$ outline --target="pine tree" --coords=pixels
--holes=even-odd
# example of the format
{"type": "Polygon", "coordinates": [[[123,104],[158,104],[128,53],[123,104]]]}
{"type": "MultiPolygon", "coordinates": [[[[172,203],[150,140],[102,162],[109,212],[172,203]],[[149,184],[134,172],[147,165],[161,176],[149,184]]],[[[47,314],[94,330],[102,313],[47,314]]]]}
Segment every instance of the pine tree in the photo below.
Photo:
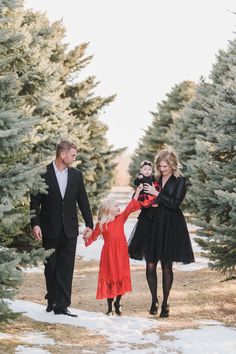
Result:
{"type": "MultiPolygon", "coordinates": [[[[29,139],[30,145],[30,153],[27,154],[27,164],[41,167],[42,172],[45,168],[46,164],[55,158],[55,149],[58,142],[64,138],[68,138],[68,127],[71,122],[72,115],[70,113],[69,100],[62,97],[65,85],[61,79],[65,70],[64,65],[64,61],[66,45],[63,42],[65,31],[61,23],[57,22],[51,25],[45,15],[37,12],[35,13],[30,10],[21,9],[21,17],[18,16],[19,32],[24,35],[27,34],[27,45],[24,43],[14,50],[14,54],[19,60],[13,62],[14,69],[17,73],[21,87],[19,93],[23,104],[29,108],[34,116],[37,116],[37,123],[32,127],[29,139]]],[[[19,232],[15,234],[10,246],[15,247],[19,250],[33,249],[37,246],[32,239],[29,221],[29,195],[24,201],[25,207],[25,213],[24,224],[19,232]]],[[[47,192],[41,188],[43,181],[39,180],[41,184],[36,182],[31,191],[34,192],[40,191],[47,192]]],[[[39,179],[40,172],[38,172],[39,179]]]]}
{"type": "Polygon", "coordinates": [[[204,100],[212,93],[211,85],[209,85],[202,80],[197,87],[194,95],[190,101],[189,101],[170,126],[170,129],[167,134],[169,142],[170,140],[174,148],[178,154],[179,159],[183,167],[182,171],[183,171],[187,178],[187,167],[188,161],[191,156],[195,154],[195,149],[196,133],[201,125],[204,117],[201,110],[204,100]]]}
{"type": "MultiPolygon", "coordinates": [[[[28,210],[29,192],[41,191],[46,193],[45,186],[40,176],[43,167],[54,157],[56,145],[60,139],[75,137],[77,133],[81,139],[80,143],[86,153],[87,160],[93,162],[88,172],[92,174],[96,183],[96,195],[100,196],[110,185],[112,178],[113,159],[118,152],[110,148],[105,137],[107,126],[99,121],[99,113],[114,97],[102,98],[93,96],[92,90],[96,85],[93,77],[76,84],[69,81],[89,62],[90,58],[80,57],[79,50],[87,45],[82,45],[73,51],[74,55],[66,53],[67,47],[63,42],[65,31],[61,23],[57,22],[50,25],[45,15],[23,10],[23,1],[10,0],[6,2],[0,0],[0,123],[1,127],[0,138],[0,148],[0,245],[16,246],[22,250],[30,246],[29,231],[29,214],[28,210]],[[84,85],[85,90],[79,97],[76,92],[84,85]],[[66,94],[71,88],[75,89],[76,96],[66,94]]],[[[33,250],[30,255],[14,251],[1,246],[0,252],[3,258],[3,262],[0,267],[1,291],[0,297],[12,297],[11,289],[16,289],[20,281],[17,271],[20,263],[28,263],[35,260],[44,258],[46,254],[41,250],[33,250]]],[[[5,319],[12,316],[2,300],[1,319],[5,319]]],[[[31,249],[37,247],[33,243],[31,249]]],[[[91,187],[91,194],[95,194],[91,187]]]]}
{"type": "Polygon", "coordinates": [[[196,88],[195,94],[192,98],[186,105],[173,122],[167,135],[169,140],[172,141],[172,145],[177,153],[179,160],[181,163],[183,173],[186,178],[187,182],[188,191],[182,204],[183,211],[190,213],[191,216],[198,209],[190,189],[190,178],[192,174],[189,165],[189,161],[196,153],[196,143],[197,135],[205,135],[205,131],[201,129],[204,113],[202,109],[203,106],[208,107],[212,107],[215,102],[211,102],[210,95],[214,90],[213,86],[202,80],[196,88]]]}
{"type": "Polygon", "coordinates": [[[216,77],[215,69],[217,69],[217,73],[221,75],[214,84],[214,90],[208,99],[206,104],[202,105],[201,113],[203,117],[201,131],[205,134],[198,134],[196,142],[196,157],[191,159],[189,168],[191,169],[192,195],[197,206],[197,216],[195,220],[196,225],[203,226],[199,233],[206,236],[203,240],[199,239],[198,241],[204,249],[208,252],[207,255],[210,259],[212,267],[218,269],[224,273],[228,272],[232,275],[235,271],[236,259],[236,206],[235,202],[236,198],[236,191],[235,187],[236,177],[235,173],[236,161],[236,151],[235,147],[236,133],[236,50],[236,38],[230,44],[227,54],[222,57],[218,67],[216,64],[213,68],[212,77],[216,77]],[[218,70],[219,66],[228,70],[218,70]]]}
{"type": "Polygon", "coordinates": [[[29,191],[34,189],[36,185],[43,190],[43,185],[39,176],[40,167],[32,163],[29,155],[34,158],[31,152],[30,138],[32,129],[38,122],[37,117],[32,117],[31,110],[25,104],[23,99],[20,94],[22,87],[20,78],[16,68],[16,64],[19,59],[19,48],[26,46],[31,35],[26,31],[22,32],[20,28],[20,24],[22,19],[22,1],[0,1],[0,124],[1,128],[0,135],[0,321],[4,321],[10,318],[15,318],[16,315],[11,312],[3,299],[13,298],[16,290],[22,279],[18,268],[20,264],[29,264],[40,259],[44,258],[44,250],[34,251],[31,255],[23,254],[19,254],[13,249],[10,250],[3,246],[12,242],[15,235],[20,233],[23,227],[28,220],[29,216],[25,206],[25,201],[29,195],[29,191]]]}
{"type": "Polygon", "coordinates": [[[130,174],[134,177],[138,173],[139,169],[138,167],[141,161],[146,159],[153,162],[154,158],[158,151],[162,149],[168,145],[173,145],[173,141],[169,137],[168,133],[171,125],[175,120],[179,113],[183,108],[187,102],[191,99],[194,93],[195,88],[195,84],[190,81],[183,81],[181,84],[175,85],[167,95],[167,99],[163,101],[157,105],[157,112],[152,112],[153,118],[151,125],[149,126],[139,144],[137,149],[132,157],[132,161],[130,165],[130,174]]]}
{"type": "MultiPolygon", "coordinates": [[[[202,78],[196,88],[195,94],[176,118],[171,125],[168,133],[168,137],[170,141],[172,140],[174,148],[177,152],[183,168],[182,170],[189,183],[191,175],[196,172],[196,169],[192,170],[191,166],[194,164],[194,160],[198,165],[196,153],[196,141],[203,139],[206,135],[206,131],[202,126],[203,119],[209,110],[213,108],[215,103],[214,94],[216,89],[216,85],[222,83],[222,79],[226,76],[229,69],[229,65],[227,62],[227,58],[228,54],[224,51],[220,50],[217,56],[217,61],[213,66],[212,72],[208,81],[202,78]]],[[[182,207],[191,214],[198,213],[198,207],[196,203],[196,197],[192,190],[190,184],[182,207]]],[[[201,172],[196,178],[200,179],[204,178],[201,172]]]]}
{"type": "Polygon", "coordinates": [[[93,76],[80,81],[80,72],[92,61],[92,56],[85,55],[88,44],[84,43],[67,52],[67,47],[63,41],[65,30],[59,21],[50,25],[45,15],[26,11],[25,22],[30,28],[34,41],[31,45],[30,58],[34,58],[33,64],[30,59],[29,66],[34,68],[32,75],[27,77],[22,93],[26,99],[27,103],[35,106],[34,114],[40,115],[41,121],[37,128],[34,140],[35,144],[33,151],[37,153],[41,161],[45,164],[54,158],[56,143],[62,138],[67,138],[74,141],[78,147],[78,166],[84,173],[86,188],[94,211],[99,198],[111,187],[114,171],[114,159],[120,150],[114,150],[108,143],[106,137],[107,126],[99,120],[99,113],[114,100],[115,96],[104,98],[95,96],[93,91],[98,84],[93,76]],[[36,75],[38,84],[33,79],[36,75]]]}
{"type": "MultiPolygon", "coordinates": [[[[31,188],[32,190],[37,183],[40,188],[43,188],[39,177],[39,166],[32,163],[30,158],[31,152],[30,137],[32,129],[37,123],[37,118],[32,117],[30,109],[25,105],[24,101],[20,95],[21,87],[21,81],[15,67],[16,58],[20,47],[25,46],[28,41],[29,33],[22,34],[19,30],[19,25],[21,13],[21,9],[13,11],[7,7],[4,7],[2,2],[0,17],[2,20],[0,23],[0,36],[1,40],[0,47],[0,121],[1,128],[0,137],[0,218],[1,222],[0,227],[0,244],[6,244],[10,243],[15,234],[19,233],[22,227],[29,218],[25,209],[25,201],[31,188]]],[[[15,1],[10,2],[12,8],[15,1]]],[[[18,0],[18,7],[20,3],[18,0]]]]}
{"type": "Polygon", "coordinates": [[[99,120],[99,114],[114,100],[115,96],[110,96],[106,98],[94,95],[94,90],[98,84],[95,80],[95,77],[90,77],[80,82],[79,77],[81,69],[89,64],[91,57],[85,57],[85,52],[87,48],[87,44],[83,44],[68,53],[65,60],[65,66],[69,69],[67,75],[63,80],[68,82],[64,95],[70,99],[70,107],[73,117],[73,123],[69,128],[69,134],[78,146],[78,166],[84,173],[89,199],[94,213],[97,209],[98,201],[105,195],[112,185],[114,174],[115,164],[114,160],[116,156],[122,152],[122,149],[114,149],[108,142],[106,136],[107,126],[99,120]]]}
{"type": "Polygon", "coordinates": [[[46,252],[42,249],[32,251],[30,254],[24,253],[19,253],[13,248],[9,249],[5,247],[0,247],[0,322],[7,321],[11,319],[14,319],[19,316],[20,313],[14,313],[9,309],[7,300],[14,298],[23,279],[23,273],[22,268],[29,265],[33,266],[38,265],[38,262],[42,260],[45,256],[49,256],[52,252],[51,250],[46,252]]]}
{"type": "Polygon", "coordinates": [[[62,80],[65,70],[64,65],[65,51],[67,46],[63,42],[65,34],[65,29],[59,21],[50,24],[45,14],[29,10],[25,11],[21,26],[22,30],[27,29],[31,35],[28,46],[21,49],[22,62],[16,67],[21,79],[22,87],[20,94],[24,99],[25,103],[32,108],[33,114],[39,117],[39,122],[34,131],[31,138],[32,148],[33,153],[37,154],[37,161],[45,166],[49,162],[55,157],[55,150],[56,146],[61,139],[68,138],[68,126],[73,124],[69,106],[69,100],[62,96],[64,90],[65,84],[62,80]]]}
{"type": "MultiPolygon", "coordinates": [[[[92,97],[92,89],[96,87],[93,77],[78,83],[80,71],[87,66],[92,58],[84,55],[88,44],[82,44],[67,53],[67,45],[63,42],[65,30],[60,21],[50,24],[45,15],[26,10],[21,27],[28,30],[31,35],[30,45],[21,49],[21,55],[24,59],[17,67],[22,84],[20,95],[28,106],[32,107],[32,112],[39,117],[39,121],[31,136],[32,153],[37,157],[36,163],[41,163],[43,167],[55,157],[55,147],[59,140],[66,138],[73,140],[77,143],[80,157],[85,159],[79,162],[79,167],[81,162],[85,162],[85,166],[81,166],[85,173],[85,181],[89,196],[92,200],[92,205],[97,205],[95,201],[95,194],[100,195],[110,187],[112,180],[112,162],[116,154],[107,143],[105,135],[106,127],[98,118],[99,111],[113,100],[113,96],[108,98],[92,97]],[[110,179],[105,182],[102,169],[99,174],[95,167],[105,161],[105,165],[110,179]],[[96,182],[103,179],[103,185],[96,183],[91,183],[92,178],[96,182]],[[92,157],[95,149],[97,160],[92,157]],[[96,138],[100,135],[99,144],[96,138]],[[91,166],[88,170],[86,165],[91,166]],[[102,149],[99,155],[100,148],[102,149]]],[[[21,248],[30,247],[29,239],[18,235],[13,245],[21,248]]],[[[29,223],[23,231],[27,236],[30,232],[29,223]]]]}

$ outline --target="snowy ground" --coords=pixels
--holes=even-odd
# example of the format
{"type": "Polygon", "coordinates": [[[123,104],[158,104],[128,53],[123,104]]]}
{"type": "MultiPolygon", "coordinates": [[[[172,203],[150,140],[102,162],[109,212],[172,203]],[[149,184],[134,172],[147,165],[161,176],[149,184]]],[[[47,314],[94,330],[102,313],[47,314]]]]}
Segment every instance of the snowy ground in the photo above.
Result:
{"type": "MultiPolygon", "coordinates": [[[[71,309],[72,312],[78,314],[78,318],[72,318],[65,316],[45,312],[45,306],[20,300],[15,300],[10,303],[11,309],[18,312],[25,312],[25,315],[35,320],[48,323],[57,323],[70,325],[87,328],[107,337],[111,344],[109,354],[122,353],[126,354],[130,353],[145,354],[161,354],[165,353],[178,354],[236,354],[236,328],[226,327],[215,321],[200,321],[198,329],[188,329],[171,332],[163,339],[156,332],[152,334],[152,329],[157,330],[162,321],[142,318],[124,316],[120,317],[109,317],[96,312],[89,312],[76,309],[71,309]]],[[[28,347],[25,344],[17,346],[16,353],[46,354],[51,352],[46,351],[42,348],[45,344],[48,346],[55,344],[54,340],[46,337],[44,333],[37,332],[35,333],[29,333],[22,337],[22,342],[34,344],[36,348],[28,347]]]]}
{"type": "MultiPolygon", "coordinates": [[[[122,353],[126,354],[130,353],[139,354],[162,354],[166,353],[177,354],[236,354],[236,327],[227,327],[220,323],[213,321],[198,321],[199,329],[187,329],[170,332],[164,336],[158,334],[158,326],[162,324],[162,320],[149,319],[138,317],[118,316],[108,317],[100,313],[84,311],[76,309],[71,309],[71,311],[78,314],[78,318],[72,318],[62,315],[56,316],[52,313],[45,313],[45,306],[38,304],[18,300],[10,302],[11,309],[18,312],[23,312],[29,317],[35,320],[48,323],[58,323],[71,325],[85,328],[96,332],[107,337],[111,345],[109,354],[122,353]]],[[[47,336],[42,332],[35,332],[33,333],[27,333],[20,339],[23,345],[18,345],[15,353],[20,354],[50,354],[50,346],[54,345],[55,341],[47,336]],[[27,347],[27,343],[34,345],[34,348],[27,347]],[[47,344],[47,351],[43,348],[47,344]]],[[[77,254],[81,256],[85,261],[95,260],[99,260],[101,250],[103,243],[102,239],[95,242],[89,247],[85,248],[81,235],[78,239],[77,254]]],[[[194,264],[186,265],[175,264],[175,269],[181,271],[193,271],[207,267],[207,260],[199,257],[194,264]]],[[[131,219],[126,223],[125,230],[128,238],[135,223],[135,219],[131,219]]],[[[191,237],[192,241],[194,252],[199,254],[201,250],[191,237]]],[[[43,267],[27,269],[29,271],[43,272],[43,267]]],[[[0,341],[5,339],[11,335],[0,333],[0,341]]],[[[144,265],[144,262],[135,261],[131,260],[131,264],[144,265]]],[[[192,226],[189,227],[191,232],[192,226]]]]}

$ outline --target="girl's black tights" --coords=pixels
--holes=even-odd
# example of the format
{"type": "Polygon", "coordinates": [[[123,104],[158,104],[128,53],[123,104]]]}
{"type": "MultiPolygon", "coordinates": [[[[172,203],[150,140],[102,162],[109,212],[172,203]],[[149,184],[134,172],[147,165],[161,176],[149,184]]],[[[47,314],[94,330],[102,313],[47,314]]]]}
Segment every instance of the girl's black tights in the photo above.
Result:
{"type": "MultiPolygon", "coordinates": [[[[112,305],[114,298],[107,298],[108,308],[108,312],[112,312],[112,305]]],[[[117,305],[119,304],[121,299],[122,295],[119,295],[117,296],[115,301],[117,305]]]]}
{"type": "Polygon", "coordinates": [[[114,298],[107,298],[108,308],[108,312],[112,312],[112,305],[114,298]]]}
{"type": "MultiPolygon", "coordinates": [[[[169,295],[173,282],[173,277],[172,262],[167,263],[161,262],[162,272],[163,297],[163,305],[167,306],[167,303],[169,295]]],[[[152,262],[154,263],[147,263],[146,266],[146,276],[152,297],[152,301],[153,303],[157,303],[158,302],[157,293],[157,262],[152,262]]]]}
{"type": "Polygon", "coordinates": [[[122,295],[118,295],[116,298],[116,302],[115,300],[116,304],[119,304],[121,299],[122,295]]]}

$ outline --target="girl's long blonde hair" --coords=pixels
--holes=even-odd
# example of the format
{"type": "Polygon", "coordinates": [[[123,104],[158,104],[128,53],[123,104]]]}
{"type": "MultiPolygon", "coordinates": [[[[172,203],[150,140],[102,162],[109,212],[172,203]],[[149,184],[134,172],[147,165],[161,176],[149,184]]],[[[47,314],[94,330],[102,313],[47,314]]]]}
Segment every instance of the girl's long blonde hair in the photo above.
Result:
{"type": "Polygon", "coordinates": [[[180,171],[181,166],[178,160],[177,156],[175,152],[172,148],[167,148],[162,150],[157,154],[157,155],[155,159],[155,163],[157,175],[157,177],[160,177],[161,175],[159,168],[159,165],[161,161],[164,161],[168,163],[172,170],[172,172],[175,177],[179,177],[183,175],[182,174],[181,169],[180,171]]]}
{"type": "Polygon", "coordinates": [[[116,207],[114,206],[118,203],[117,202],[114,198],[105,198],[101,201],[100,206],[98,212],[98,216],[97,221],[99,225],[101,231],[102,233],[102,228],[104,224],[106,224],[114,219],[114,217],[110,212],[111,208],[116,207]]]}

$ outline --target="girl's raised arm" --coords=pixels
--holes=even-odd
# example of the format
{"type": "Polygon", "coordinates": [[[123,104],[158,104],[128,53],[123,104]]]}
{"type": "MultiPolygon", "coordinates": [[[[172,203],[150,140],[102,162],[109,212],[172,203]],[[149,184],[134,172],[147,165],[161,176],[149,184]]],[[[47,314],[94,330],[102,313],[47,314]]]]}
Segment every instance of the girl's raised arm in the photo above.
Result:
{"type": "Polygon", "coordinates": [[[136,190],[133,196],[133,199],[138,200],[139,195],[141,191],[143,188],[143,184],[140,184],[136,189],[136,190]]]}
{"type": "Polygon", "coordinates": [[[140,209],[140,204],[136,199],[132,199],[126,207],[125,210],[119,215],[123,216],[124,220],[125,221],[131,213],[136,211],[140,209]]]}
{"type": "Polygon", "coordinates": [[[141,190],[143,189],[143,185],[141,183],[136,189],[135,193],[132,200],[129,203],[126,207],[124,211],[123,211],[121,215],[125,218],[123,219],[126,220],[128,218],[129,214],[136,211],[140,209],[140,204],[137,200],[141,190]]]}

